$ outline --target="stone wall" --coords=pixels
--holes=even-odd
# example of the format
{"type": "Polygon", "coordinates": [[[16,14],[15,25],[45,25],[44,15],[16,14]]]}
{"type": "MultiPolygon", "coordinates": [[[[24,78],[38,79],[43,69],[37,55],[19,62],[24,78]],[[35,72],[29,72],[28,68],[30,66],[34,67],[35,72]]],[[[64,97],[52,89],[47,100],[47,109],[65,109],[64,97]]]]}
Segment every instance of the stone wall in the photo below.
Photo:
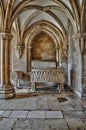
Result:
{"type": "Polygon", "coordinates": [[[73,56],[74,50],[73,49],[74,43],[72,38],[73,32],[73,28],[71,24],[69,24],[69,29],[68,33],[69,31],[68,36],[68,86],[72,87],[71,86],[71,81],[72,83],[71,78],[71,71],[73,67],[73,56]],[[73,52],[73,53],[72,54],[72,52],[73,52]]]}
{"type": "MultiPolygon", "coordinates": [[[[71,87],[74,91],[76,91],[80,94],[82,92],[81,79],[82,81],[81,76],[81,56],[78,50],[76,49],[74,41],[72,37],[73,33],[73,29],[71,25],[70,24],[68,39],[69,50],[68,53],[68,57],[65,57],[64,52],[63,50],[62,53],[62,66],[65,70],[65,73],[66,77],[65,75],[66,80],[65,84],[66,84],[71,87]]],[[[32,46],[33,45],[32,59],[37,60],[35,59],[43,60],[55,60],[56,56],[55,58],[55,47],[53,42],[52,39],[50,39],[43,34],[42,33],[41,41],[43,42],[39,43],[40,39],[34,39],[32,46]],[[47,38],[48,42],[45,44],[44,42],[47,38]],[[44,49],[46,51],[41,51],[44,49]],[[43,40],[43,35],[44,35],[44,39],[43,40]],[[40,59],[39,58],[39,56],[41,56],[40,59]],[[39,54],[38,52],[39,49],[39,54]],[[47,57],[46,55],[47,52],[47,57]]],[[[22,57],[19,59],[16,54],[16,51],[15,46],[17,42],[16,37],[17,36],[13,37],[10,48],[10,56],[11,54],[10,63],[10,72],[19,71],[25,72],[24,73],[24,81],[23,79],[22,84],[27,84],[27,80],[29,83],[29,74],[27,70],[28,70],[27,61],[28,63],[27,58],[28,60],[27,55],[27,46],[23,46],[25,47],[24,50],[22,57]]]]}
{"type": "Polygon", "coordinates": [[[43,32],[42,32],[34,38],[32,42],[32,59],[35,60],[53,60],[51,61],[56,60],[56,58],[55,45],[53,41],[48,35],[43,32]]]}
{"type": "Polygon", "coordinates": [[[82,62],[81,58],[82,60],[80,53],[77,51],[75,51],[73,59],[74,59],[73,66],[73,67],[75,71],[75,75],[76,73],[75,78],[75,84],[73,88],[76,93],[80,96],[82,96],[82,62]]]}
{"type": "MultiPolygon", "coordinates": [[[[56,60],[56,58],[55,45],[53,41],[50,37],[45,34],[41,33],[43,34],[38,35],[37,37],[33,39],[32,44],[32,50],[30,51],[32,51],[31,55],[33,56],[31,56],[32,60],[36,60],[51,61],[51,62],[56,60]]],[[[29,75],[27,61],[28,63],[27,59],[28,60],[27,46],[25,44],[24,48],[25,46],[24,51],[22,57],[19,59],[16,54],[16,51],[15,46],[17,42],[16,37],[15,35],[12,40],[10,49],[11,53],[10,52],[11,56],[10,62],[11,66],[9,67],[11,67],[10,71],[12,72],[16,71],[20,71],[24,72],[25,77],[24,80],[23,82],[22,80],[23,85],[25,81],[25,85],[27,83],[27,79],[29,83],[29,77],[30,79],[29,75]]],[[[67,84],[68,75],[67,74],[68,67],[67,64],[67,58],[64,54],[64,50],[61,51],[62,66],[65,70],[65,73],[66,77],[65,75],[66,83],[64,84],[67,84]]],[[[50,83],[46,85],[52,86],[54,84],[50,84],[50,83]]]]}
{"type": "Polygon", "coordinates": [[[83,57],[83,87],[86,87],[86,52],[84,52],[83,57]]]}
{"type": "Polygon", "coordinates": [[[86,95],[86,49],[85,49],[82,55],[82,60],[83,64],[82,69],[82,77],[83,75],[82,79],[83,87],[83,91],[86,95]]]}
{"type": "MultiPolygon", "coordinates": [[[[63,49],[62,52],[61,58],[62,60],[62,66],[65,70],[65,75],[66,80],[65,84],[69,86],[76,92],[79,94],[83,93],[82,92],[82,88],[81,81],[82,79],[81,72],[82,68],[81,70],[82,65],[81,67],[82,60],[81,62],[81,57],[80,53],[78,49],[76,49],[75,42],[72,37],[73,33],[74,33],[73,30],[72,26],[70,25],[69,29],[68,40],[68,57],[65,57],[63,49]]],[[[55,51],[55,46],[52,39],[51,39],[44,34],[41,34],[33,40],[32,47],[32,60],[46,60],[55,61],[56,56],[55,51]]],[[[10,51],[10,72],[19,71],[25,72],[24,73],[24,81],[23,79],[22,84],[28,84],[27,81],[28,83],[30,79],[29,74],[27,70],[28,70],[27,61],[28,57],[27,59],[27,46],[24,46],[24,51],[22,57],[19,59],[16,54],[16,50],[15,47],[17,42],[17,38],[15,34],[11,42],[10,51]]]]}
{"type": "Polygon", "coordinates": [[[82,96],[82,59],[81,55],[80,48],[79,44],[80,40],[76,38],[77,39],[73,39],[73,34],[74,34],[72,26],[70,24],[69,31],[69,46],[68,61],[68,86],[72,87],[70,88],[72,89],[80,96],[82,96]]]}
{"type": "MultiPolygon", "coordinates": [[[[0,84],[1,82],[1,54],[0,56],[0,84]]],[[[1,42],[0,44],[0,53],[1,51],[1,42]]]]}

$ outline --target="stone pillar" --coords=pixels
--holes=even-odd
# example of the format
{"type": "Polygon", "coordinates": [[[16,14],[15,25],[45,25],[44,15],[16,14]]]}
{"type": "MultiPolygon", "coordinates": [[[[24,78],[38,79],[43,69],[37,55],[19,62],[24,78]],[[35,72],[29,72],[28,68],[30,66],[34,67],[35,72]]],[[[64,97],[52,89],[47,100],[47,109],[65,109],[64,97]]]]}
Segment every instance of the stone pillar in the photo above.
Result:
{"type": "Polygon", "coordinates": [[[14,88],[10,82],[10,41],[12,37],[12,35],[8,33],[0,33],[1,47],[1,85],[0,90],[3,91],[5,99],[6,98],[11,98],[15,96],[15,92],[14,88]]]}
{"type": "Polygon", "coordinates": [[[81,52],[83,52],[84,48],[84,41],[85,43],[84,38],[81,38],[81,44],[80,49],[81,47],[81,52]]]}
{"type": "Polygon", "coordinates": [[[75,70],[75,76],[76,74],[75,79],[75,84],[73,88],[74,90],[77,94],[77,95],[81,97],[83,92],[82,81],[82,42],[81,37],[82,39],[82,34],[81,33],[77,33],[73,35],[73,39],[75,44],[75,48],[76,52],[75,50],[75,56],[74,54],[75,58],[73,65],[73,69],[75,70]]]}
{"type": "Polygon", "coordinates": [[[5,55],[4,51],[5,47],[5,44],[3,44],[4,42],[3,36],[1,35],[0,34],[0,38],[1,50],[1,55],[0,53],[1,59],[1,69],[0,67],[1,71],[1,85],[0,89],[3,85],[4,87],[5,81],[5,61],[4,63],[5,55]]]}
{"type": "Polygon", "coordinates": [[[59,48],[59,67],[63,66],[62,65],[61,56],[61,52],[62,48],[60,46],[59,48]]]}
{"type": "Polygon", "coordinates": [[[82,96],[86,96],[86,57],[85,59],[86,55],[86,42],[85,44],[86,40],[86,33],[83,33],[80,38],[81,43],[81,47],[82,61],[82,96]]]}
{"type": "Polygon", "coordinates": [[[59,47],[56,47],[56,63],[57,65],[55,66],[59,67],[59,47]]]}
{"type": "Polygon", "coordinates": [[[28,48],[28,72],[32,71],[31,70],[31,49],[32,49],[30,45],[28,48]]]}
{"type": "Polygon", "coordinates": [[[82,54],[83,52],[86,48],[86,42],[85,44],[86,40],[86,33],[84,33],[80,36],[81,46],[81,50],[82,54]]]}

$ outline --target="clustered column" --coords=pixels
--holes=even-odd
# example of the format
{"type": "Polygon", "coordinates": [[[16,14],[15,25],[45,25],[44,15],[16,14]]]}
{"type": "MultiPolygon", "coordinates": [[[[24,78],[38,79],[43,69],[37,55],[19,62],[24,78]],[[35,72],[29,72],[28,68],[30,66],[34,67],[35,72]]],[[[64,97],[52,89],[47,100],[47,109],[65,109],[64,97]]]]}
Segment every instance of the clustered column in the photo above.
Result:
{"type": "Polygon", "coordinates": [[[1,85],[0,89],[1,87],[3,92],[4,90],[4,94],[5,98],[11,98],[15,96],[15,92],[14,88],[10,82],[10,43],[12,36],[11,34],[7,33],[0,33],[1,48],[1,85]]]}

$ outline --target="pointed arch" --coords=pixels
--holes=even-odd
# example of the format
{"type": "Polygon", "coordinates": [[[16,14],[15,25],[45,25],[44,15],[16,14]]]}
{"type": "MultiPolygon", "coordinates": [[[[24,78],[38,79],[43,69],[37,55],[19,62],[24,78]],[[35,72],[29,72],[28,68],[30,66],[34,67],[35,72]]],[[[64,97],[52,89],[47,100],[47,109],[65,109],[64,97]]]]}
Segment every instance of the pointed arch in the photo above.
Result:
{"type": "Polygon", "coordinates": [[[73,12],[75,20],[77,29],[77,31],[80,31],[80,15],[77,4],[75,0],[69,0],[74,13],[73,12]]]}
{"type": "Polygon", "coordinates": [[[82,2],[81,15],[81,22],[80,20],[81,24],[81,31],[84,32],[86,31],[86,24],[85,26],[86,22],[86,0],[83,0],[82,2]]]}
{"type": "MultiPolygon", "coordinates": [[[[56,15],[50,11],[46,11],[45,13],[46,13],[53,17],[61,28],[62,33],[64,37],[64,40],[66,38],[67,34],[67,33],[61,21],[57,16],[56,18],[56,15]]],[[[24,32],[26,29],[29,22],[30,24],[30,22],[33,18],[34,16],[35,18],[38,13],[38,11],[36,11],[30,15],[25,22],[21,31],[22,31],[21,34],[22,39],[23,37],[24,32]]]]}
{"type": "Polygon", "coordinates": [[[38,10],[41,10],[45,12],[45,9],[47,11],[48,10],[52,8],[52,9],[56,9],[60,8],[63,12],[67,14],[67,16],[70,20],[73,26],[73,27],[75,31],[75,27],[76,28],[74,19],[73,15],[71,11],[63,2],[55,0],[51,0],[57,4],[55,7],[55,5],[47,6],[49,7],[45,6],[45,7],[33,5],[29,5],[29,2],[32,2],[29,0],[24,1],[26,2],[20,2],[13,10],[12,16],[11,23],[12,24],[16,17],[22,12],[28,9],[32,9],[31,8],[38,10]]]}
{"type": "Polygon", "coordinates": [[[15,2],[15,0],[8,0],[7,3],[5,12],[4,25],[4,31],[6,32],[10,32],[11,30],[11,26],[12,28],[11,23],[11,17],[13,9],[15,2]]]}
{"type": "Polygon", "coordinates": [[[24,33],[23,40],[22,40],[24,43],[24,40],[27,45],[29,39],[29,44],[31,44],[32,39],[34,36],[35,35],[41,31],[39,30],[43,31],[41,30],[45,30],[52,35],[50,36],[53,36],[53,39],[56,39],[56,42],[54,43],[59,43],[59,45],[62,43],[64,43],[64,37],[62,33],[59,29],[60,28],[58,28],[54,25],[48,21],[44,20],[40,20],[42,21],[37,21],[37,22],[33,24],[28,28],[27,29],[24,33]]]}
{"type": "Polygon", "coordinates": [[[4,23],[3,25],[4,21],[4,10],[2,0],[0,0],[0,32],[2,32],[4,27],[4,23]]]}

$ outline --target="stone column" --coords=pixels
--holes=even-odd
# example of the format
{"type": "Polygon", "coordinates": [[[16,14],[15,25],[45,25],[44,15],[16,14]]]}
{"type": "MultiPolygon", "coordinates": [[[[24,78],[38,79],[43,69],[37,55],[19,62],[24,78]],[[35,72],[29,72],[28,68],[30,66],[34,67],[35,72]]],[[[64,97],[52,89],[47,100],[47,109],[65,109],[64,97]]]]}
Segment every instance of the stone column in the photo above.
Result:
{"type": "Polygon", "coordinates": [[[61,47],[59,47],[59,67],[63,66],[62,65],[61,56],[61,47]]]}
{"type": "Polygon", "coordinates": [[[82,54],[83,52],[86,48],[85,42],[86,40],[86,33],[82,33],[80,37],[81,45],[80,44],[81,50],[82,54]]]}
{"type": "Polygon", "coordinates": [[[3,36],[0,34],[0,38],[1,50],[1,55],[0,53],[1,59],[1,69],[0,67],[1,71],[1,86],[0,89],[3,85],[4,87],[5,81],[5,61],[4,63],[5,55],[4,51],[5,47],[5,44],[3,44],[4,42],[3,36]]]}
{"type": "Polygon", "coordinates": [[[28,48],[28,72],[32,71],[31,70],[31,49],[32,49],[30,45],[28,48]]]}
{"type": "Polygon", "coordinates": [[[74,83],[74,87],[73,88],[76,94],[81,97],[82,95],[83,88],[82,87],[82,59],[81,46],[81,34],[79,33],[77,33],[72,36],[74,41],[75,49],[74,59],[73,64],[73,68],[75,72],[75,77],[74,78],[75,82],[74,83]]]}
{"type": "Polygon", "coordinates": [[[0,33],[1,47],[1,87],[4,94],[4,97],[7,98],[11,98],[15,96],[15,93],[14,88],[10,82],[10,41],[12,37],[12,35],[8,33],[0,33]]]}
{"type": "Polygon", "coordinates": [[[86,58],[85,60],[86,54],[86,43],[85,45],[86,37],[86,33],[83,33],[80,38],[81,43],[81,47],[82,61],[82,96],[86,96],[86,58]]]}
{"type": "Polygon", "coordinates": [[[80,49],[81,47],[81,52],[83,52],[84,48],[84,38],[81,38],[81,44],[80,49]]]}
{"type": "Polygon", "coordinates": [[[59,67],[59,47],[56,47],[56,66],[59,67]]]}

